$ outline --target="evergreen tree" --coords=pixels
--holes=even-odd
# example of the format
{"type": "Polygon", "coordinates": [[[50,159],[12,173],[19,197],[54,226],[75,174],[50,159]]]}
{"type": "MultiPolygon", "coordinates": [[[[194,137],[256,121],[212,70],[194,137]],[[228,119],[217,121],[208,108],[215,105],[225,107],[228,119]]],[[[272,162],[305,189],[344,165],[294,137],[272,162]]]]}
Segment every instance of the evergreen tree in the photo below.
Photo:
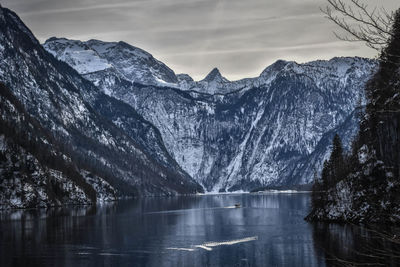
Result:
{"type": "Polygon", "coordinates": [[[321,175],[322,188],[323,190],[327,190],[332,184],[331,179],[331,165],[330,161],[326,160],[325,160],[323,164],[323,167],[321,175]]]}
{"type": "Polygon", "coordinates": [[[380,58],[380,66],[378,71],[370,81],[367,86],[366,91],[368,99],[368,104],[366,108],[366,118],[362,123],[360,129],[361,140],[370,147],[370,151],[375,151],[378,159],[383,161],[385,165],[395,168],[395,173],[399,174],[400,148],[399,142],[400,138],[400,76],[399,72],[400,64],[400,9],[396,13],[391,35],[387,46],[382,52],[380,58]]]}
{"type": "Polygon", "coordinates": [[[344,160],[342,143],[340,137],[336,134],[333,139],[332,146],[332,151],[331,155],[329,159],[324,161],[323,168],[321,174],[321,179],[317,178],[316,172],[314,172],[314,182],[312,190],[312,208],[315,210],[322,209],[326,206],[327,202],[326,193],[330,188],[334,187],[339,180],[343,179],[346,171],[345,162],[344,160]]]}
{"type": "Polygon", "coordinates": [[[345,170],[345,166],[343,152],[342,143],[340,138],[338,134],[336,134],[333,139],[333,145],[332,152],[330,157],[331,173],[331,182],[332,184],[336,184],[337,182],[343,178],[344,177],[340,177],[344,174],[345,170]]]}
{"type": "Polygon", "coordinates": [[[335,185],[338,181],[342,179],[346,169],[344,159],[342,143],[340,137],[336,134],[333,139],[332,146],[332,151],[329,160],[324,162],[322,171],[321,175],[321,179],[323,190],[327,190],[331,187],[335,185]]]}
{"type": "Polygon", "coordinates": [[[366,86],[367,104],[365,114],[360,123],[360,132],[353,142],[351,156],[344,155],[341,141],[338,135],[334,136],[332,153],[329,160],[324,162],[321,178],[324,193],[318,195],[313,191],[313,210],[307,218],[311,220],[338,220],[372,222],[398,222],[400,217],[400,210],[399,206],[400,200],[400,8],[394,15],[393,26],[385,47],[380,56],[379,69],[366,86]],[[340,180],[345,180],[341,188],[334,188],[340,180]],[[344,210],[331,216],[331,210],[339,211],[344,210]],[[350,192],[345,196],[343,192],[350,192]]]}

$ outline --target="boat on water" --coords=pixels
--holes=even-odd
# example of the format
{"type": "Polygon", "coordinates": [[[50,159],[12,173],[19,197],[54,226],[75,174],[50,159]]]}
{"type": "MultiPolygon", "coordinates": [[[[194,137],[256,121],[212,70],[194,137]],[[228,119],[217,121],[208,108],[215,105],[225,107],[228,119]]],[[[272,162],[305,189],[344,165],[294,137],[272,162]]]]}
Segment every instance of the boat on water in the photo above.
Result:
{"type": "Polygon", "coordinates": [[[235,206],[235,208],[240,208],[241,206],[241,204],[240,203],[236,203],[235,206]]]}

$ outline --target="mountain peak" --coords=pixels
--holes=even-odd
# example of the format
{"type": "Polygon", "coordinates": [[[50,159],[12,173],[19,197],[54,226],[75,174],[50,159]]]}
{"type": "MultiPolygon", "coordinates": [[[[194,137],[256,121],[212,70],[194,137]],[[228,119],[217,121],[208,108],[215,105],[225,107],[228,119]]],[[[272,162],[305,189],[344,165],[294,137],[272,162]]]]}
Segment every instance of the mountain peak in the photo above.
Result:
{"type": "Polygon", "coordinates": [[[222,76],[218,68],[215,68],[202,80],[207,82],[218,81],[228,81],[227,79],[222,76]]]}
{"type": "Polygon", "coordinates": [[[84,75],[106,70],[119,72],[122,78],[130,82],[134,82],[149,85],[153,85],[178,84],[178,79],[175,74],[170,68],[160,61],[156,59],[149,53],[139,48],[122,41],[118,42],[106,42],[93,39],[86,41],[76,41],[63,38],[50,38],[44,45],[45,49],[60,60],[66,62],[81,74],[84,75]]]}
{"type": "Polygon", "coordinates": [[[291,62],[283,60],[282,60],[278,60],[271,65],[264,69],[260,75],[260,77],[262,77],[270,75],[270,73],[279,71],[283,69],[283,68],[291,62]]]}
{"type": "Polygon", "coordinates": [[[181,81],[192,82],[194,81],[193,79],[190,75],[186,74],[178,74],[176,75],[178,79],[178,81],[181,81]]]}
{"type": "Polygon", "coordinates": [[[63,38],[59,38],[55,36],[53,36],[49,38],[43,43],[47,43],[57,41],[60,39],[61,39],[63,38]]]}

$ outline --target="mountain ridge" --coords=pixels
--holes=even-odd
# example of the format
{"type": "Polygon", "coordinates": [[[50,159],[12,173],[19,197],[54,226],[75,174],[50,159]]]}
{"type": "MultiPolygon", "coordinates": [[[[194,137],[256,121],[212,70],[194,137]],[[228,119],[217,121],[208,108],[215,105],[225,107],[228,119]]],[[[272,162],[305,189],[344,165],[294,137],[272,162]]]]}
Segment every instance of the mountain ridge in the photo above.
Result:
{"type": "MultiPolygon", "coordinates": [[[[361,89],[376,67],[376,62],[370,59],[342,57],[336,57],[329,60],[319,60],[301,64],[291,61],[279,60],[262,71],[259,77],[232,81],[224,80],[218,69],[211,70],[209,79],[196,82],[183,79],[177,84],[166,83],[154,85],[126,82],[112,82],[125,79],[117,73],[101,72],[84,76],[110,95],[130,105],[160,130],[165,145],[178,164],[209,191],[232,190],[250,190],[257,186],[285,183],[307,183],[312,181],[308,170],[303,177],[293,177],[293,173],[298,173],[297,169],[304,165],[304,160],[311,156],[325,133],[339,127],[354,111],[359,100],[363,98],[361,89]],[[278,143],[280,137],[285,138],[278,143]]],[[[352,124],[346,126],[342,133],[352,132],[358,125],[352,120],[352,124]]],[[[318,154],[327,154],[330,148],[325,145],[318,154]]],[[[321,167],[315,162],[311,169],[321,167]]],[[[108,59],[118,61],[118,57],[108,59]]]]}
{"type": "MultiPolygon", "coordinates": [[[[165,149],[158,131],[152,124],[148,122],[132,108],[115,99],[108,97],[95,86],[67,64],[58,60],[45,50],[14,12],[2,7],[0,11],[0,59],[0,82],[4,83],[21,103],[25,110],[39,122],[43,128],[49,130],[56,140],[61,143],[68,152],[68,157],[77,167],[77,171],[90,176],[93,181],[97,179],[92,171],[100,169],[103,176],[116,192],[117,197],[126,196],[165,195],[172,195],[180,193],[194,193],[203,189],[194,181],[178,166],[165,149]],[[121,117],[130,117],[122,123],[118,123],[121,117]]],[[[46,204],[51,205],[53,200],[48,199],[46,204]]],[[[13,166],[5,164],[6,169],[13,166]]],[[[20,200],[22,206],[27,204],[20,200]]]]}

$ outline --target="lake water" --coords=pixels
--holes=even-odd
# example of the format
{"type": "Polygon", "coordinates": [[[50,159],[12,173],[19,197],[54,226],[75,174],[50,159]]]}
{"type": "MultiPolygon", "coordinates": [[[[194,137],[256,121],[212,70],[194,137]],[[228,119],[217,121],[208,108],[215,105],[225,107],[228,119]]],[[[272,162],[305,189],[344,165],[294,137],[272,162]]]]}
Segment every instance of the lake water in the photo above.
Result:
{"type": "Polygon", "coordinates": [[[337,263],[334,257],[330,257],[330,251],[347,259],[352,257],[360,259],[348,246],[354,246],[354,236],[363,236],[347,226],[308,223],[303,220],[310,208],[310,194],[238,194],[236,195],[214,195],[130,200],[93,207],[73,207],[47,210],[19,211],[0,214],[0,266],[189,266],[324,266],[337,263]],[[241,208],[235,208],[234,203],[241,203],[241,208]],[[329,250],[333,244],[335,250],[329,250]]]}

